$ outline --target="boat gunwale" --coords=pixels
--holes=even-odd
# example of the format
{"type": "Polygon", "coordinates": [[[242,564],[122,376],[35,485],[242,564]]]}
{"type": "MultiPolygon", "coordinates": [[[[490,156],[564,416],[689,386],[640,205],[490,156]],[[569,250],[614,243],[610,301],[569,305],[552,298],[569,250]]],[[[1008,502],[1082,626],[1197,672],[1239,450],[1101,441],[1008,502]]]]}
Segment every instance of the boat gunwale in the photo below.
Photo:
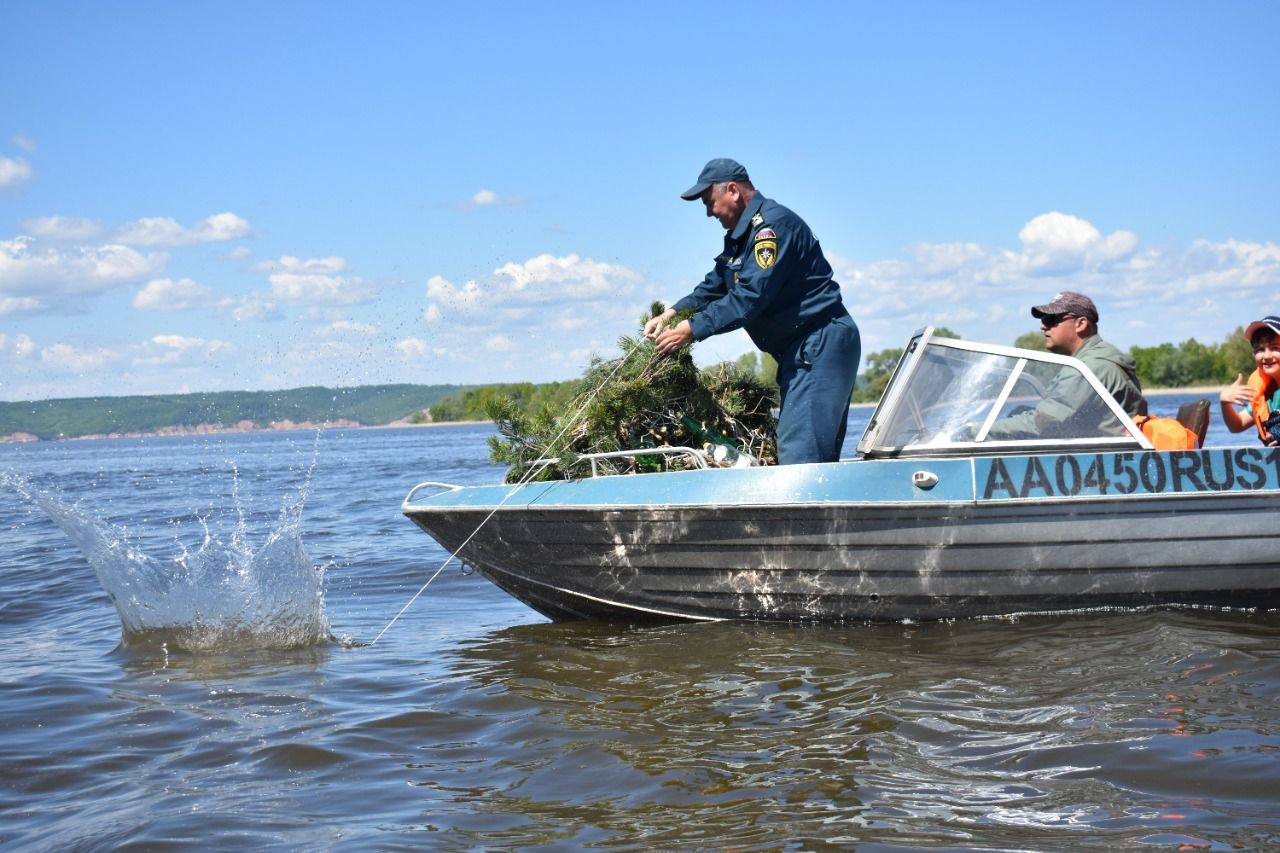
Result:
{"type": "MultiPolygon", "coordinates": [[[[796,500],[777,502],[747,501],[738,502],[640,503],[590,503],[572,504],[518,503],[426,505],[402,503],[402,512],[409,517],[420,513],[503,511],[604,511],[659,510],[677,511],[693,509],[719,510],[738,509],[838,508],[842,507],[900,509],[916,507],[942,508],[951,507],[974,507],[992,504],[1005,505],[1022,505],[1076,503],[1107,503],[1137,500],[1146,501],[1221,499],[1225,497],[1244,498],[1280,494],[1280,488],[1268,489],[1206,491],[1185,493],[1141,493],[1106,495],[1042,496],[1019,498],[974,498],[969,500],[905,501],[796,500]]],[[[463,489],[480,489],[491,487],[477,486],[463,489]]]]}

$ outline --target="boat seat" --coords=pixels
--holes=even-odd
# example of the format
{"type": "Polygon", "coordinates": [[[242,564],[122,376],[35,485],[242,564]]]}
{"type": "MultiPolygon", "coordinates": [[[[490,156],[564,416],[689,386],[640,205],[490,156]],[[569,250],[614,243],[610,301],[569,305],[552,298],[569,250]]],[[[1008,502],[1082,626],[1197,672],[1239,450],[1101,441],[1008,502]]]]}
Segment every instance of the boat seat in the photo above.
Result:
{"type": "Polygon", "coordinates": [[[1209,422],[1209,414],[1211,406],[1209,399],[1200,399],[1182,405],[1177,412],[1175,419],[1185,427],[1197,435],[1199,446],[1203,446],[1209,422]]]}

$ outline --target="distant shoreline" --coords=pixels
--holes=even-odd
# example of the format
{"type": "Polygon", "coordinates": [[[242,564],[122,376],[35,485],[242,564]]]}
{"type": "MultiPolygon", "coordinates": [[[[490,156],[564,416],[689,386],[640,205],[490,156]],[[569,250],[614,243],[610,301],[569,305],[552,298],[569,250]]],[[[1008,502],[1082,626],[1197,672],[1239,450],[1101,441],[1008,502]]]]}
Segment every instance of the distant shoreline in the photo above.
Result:
{"type": "Polygon", "coordinates": [[[110,439],[157,438],[181,436],[292,432],[310,432],[318,430],[353,429],[365,430],[370,429],[413,428],[485,424],[490,421],[436,421],[417,423],[397,421],[386,424],[366,425],[351,421],[340,421],[320,423],[304,422],[279,422],[263,427],[248,425],[225,426],[212,424],[202,424],[190,427],[167,427],[152,431],[89,434],[77,436],[43,439],[29,433],[15,433],[0,437],[0,444],[78,441],[90,441],[110,439]]]}
{"type": "Polygon", "coordinates": [[[1198,394],[1207,394],[1215,398],[1227,382],[1222,385],[1202,386],[1198,386],[1179,388],[1156,388],[1144,390],[1144,396],[1161,396],[1183,394],[1187,395],[1198,394]]]}
{"type": "MultiPolygon", "coordinates": [[[[21,443],[35,443],[43,441],[90,441],[104,439],[137,438],[152,438],[191,435],[214,435],[264,432],[304,432],[334,429],[362,429],[421,428],[482,425],[492,423],[486,420],[462,420],[458,421],[432,421],[417,423],[398,421],[377,425],[364,425],[349,421],[340,421],[317,424],[306,422],[297,423],[286,421],[263,427],[241,424],[230,427],[208,424],[203,424],[192,427],[170,427],[148,432],[96,434],[65,438],[43,439],[29,433],[16,433],[0,437],[0,444],[21,443]]],[[[1194,386],[1179,388],[1156,388],[1143,391],[1147,397],[1204,394],[1214,399],[1222,386],[1194,386]]],[[[873,409],[876,403],[850,403],[850,410],[873,409]]]]}

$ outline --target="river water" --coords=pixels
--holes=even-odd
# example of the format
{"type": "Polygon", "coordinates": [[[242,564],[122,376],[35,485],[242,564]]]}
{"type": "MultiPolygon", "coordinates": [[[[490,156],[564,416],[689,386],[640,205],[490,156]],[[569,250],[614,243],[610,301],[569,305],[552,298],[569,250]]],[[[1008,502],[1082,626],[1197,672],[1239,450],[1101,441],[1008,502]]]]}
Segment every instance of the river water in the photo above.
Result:
{"type": "MultiPolygon", "coordinates": [[[[485,426],[0,445],[0,848],[25,850],[190,849],[321,850],[1192,850],[1280,849],[1280,615],[1200,611],[1150,611],[945,623],[802,627],[752,624],[551,624],[478,577],[448,566],[376,643],[370,644],[448,556],[398,513],[400,500],[418,480],[493,483],[503,472],[486,461],[485,426]]],[[[852,412],[850,448],[869,413],[852,412]]],[[[1155,409],[1172,412],[1180,398],[1152,397],[1155,409]]],[[[1216,423],[1208,444],[1232,443],[1216,423]]]]}

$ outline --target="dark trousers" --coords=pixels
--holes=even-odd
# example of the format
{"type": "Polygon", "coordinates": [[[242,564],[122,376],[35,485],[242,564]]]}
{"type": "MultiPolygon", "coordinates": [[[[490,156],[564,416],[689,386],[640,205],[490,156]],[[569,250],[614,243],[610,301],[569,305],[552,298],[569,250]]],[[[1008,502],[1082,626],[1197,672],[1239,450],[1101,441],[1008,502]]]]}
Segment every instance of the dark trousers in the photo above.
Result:
{"type": "Polygon", "coordinates": [[[779,464],[838,461],[845,436],[850,398],[856,380],[860,359],[860,332],[851,317],[844,315],[811,332],[785,352],[779,360],[777,379],[781,394],[778,434],[779,464]]]}

